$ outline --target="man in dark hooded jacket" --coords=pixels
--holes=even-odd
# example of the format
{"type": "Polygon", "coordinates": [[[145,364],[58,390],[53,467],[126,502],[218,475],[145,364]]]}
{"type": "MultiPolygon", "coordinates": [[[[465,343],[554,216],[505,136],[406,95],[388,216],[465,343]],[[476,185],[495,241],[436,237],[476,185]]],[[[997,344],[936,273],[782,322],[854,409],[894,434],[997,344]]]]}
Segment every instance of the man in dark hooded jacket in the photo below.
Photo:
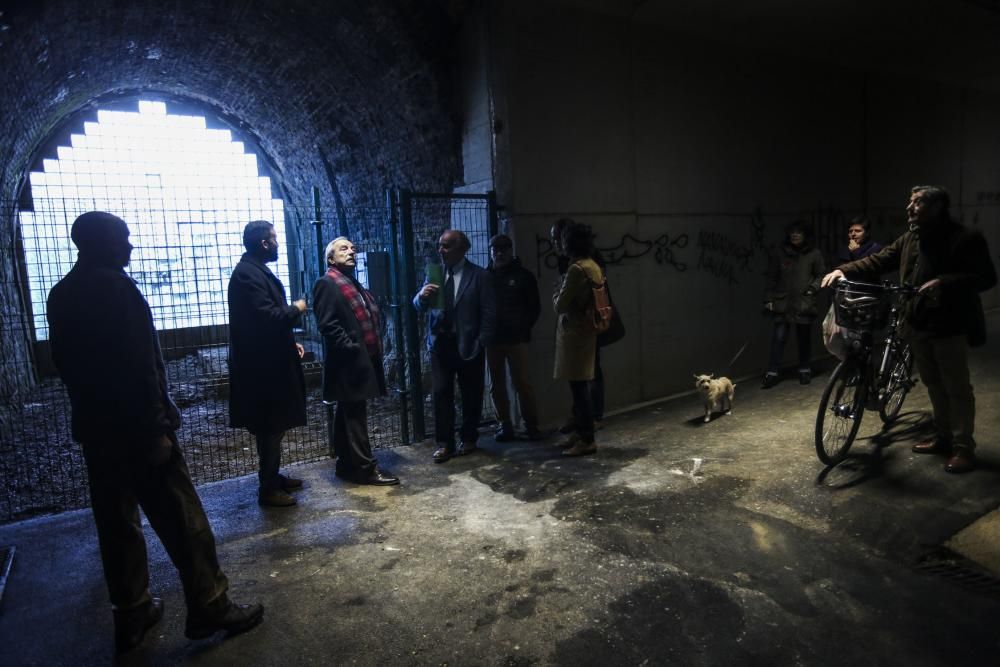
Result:
{"type": "Polygon", "coordinates": [[[979,232],[952,221],[949,212],[950,199],[946,189],[935,186],[917,186],[912,189],[907,211],[910,230],[874,255],[842,265],[823,278],[823,287],[832,284],[847,274],[878,273],[898,269],[900,282],[920,287],[917,297],[907,305],[902,318],[902,334],[910,343],[921,379],[926,386],[932,404],[935,435],[913,446],[913,452],[948,455],[945,471],[955,473],[967,472],[975,468],[973,429],[975,416],[975,401],[969,373],[968,347],[985,343],[985,319],[978,293],[997,285],[997,275],[985,240],[979,232]]]}
{"type": "Polygon", "coordinates": [[[532,328],[539,318],[541,310],[536,278],[513,256],[513,242],[507,235],[499,234],[490,239],[491,262],[489,267],[496,295],[497,323],[493,341],[487,346],[486,355],[490,376],[490,393],[500,426],[494,435],[497,442],[510,441],[515,437],[506,380],[508,367],[519,401],[520,409],[525,425],[525,437],[535,440],[543,437],[539,429],[539,417],[535,393],[529,379],[528,345],[532,328]]]}
{"type": "Polygon", "coordinates": [[[134,649],[163,615],[163,602],[150,594],[147,554],[139,512],[140,506],[180,574],[188,611],[185,633],[188,638],[205,638],[223,629],[231,635],[251,628],[263,619],[262,605],[235,605],[227,596],[228,581],[219,566],[213,534],[175,436],[181,418],[168,393],[165,369],[150,309],[133,280],[124,271],[132,251],[127,223],[106,212],[83,213],[72,225],[71,236],[80,253],[72,270],[51,290],[46,307],[53,360],[70,396],[72,437],[81,444],[88,471],[91,505],[97,531],[103,568],[113,610],[117,652],[134,649]]]}

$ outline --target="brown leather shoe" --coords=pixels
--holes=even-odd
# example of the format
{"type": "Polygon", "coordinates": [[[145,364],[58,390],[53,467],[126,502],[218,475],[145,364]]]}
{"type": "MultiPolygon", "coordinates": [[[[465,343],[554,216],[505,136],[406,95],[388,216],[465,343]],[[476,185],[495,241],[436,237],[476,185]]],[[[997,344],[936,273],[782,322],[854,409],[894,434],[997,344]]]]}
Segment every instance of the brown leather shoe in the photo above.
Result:
{"type": "Polygon", "coordinates": [[[582,440],[577,442],[572,446],[562,451],[562,456],[569,457],[588,455],[596,452],[596,442],[585,443],[582,440]]]}
{"type": "Polygon", "coordinates": [[[286,492],[294,490],[300,490],[303,486],[303,480],[287,476],[283,474],[279,474],[279,478],[281,489],[286,492]]]}
{"type": "Polygon", "coordinates": [[[973,452],[967,448],[962,447],[954,448],[954,452],[945,465],[944,468],[946,472],[959,474],[969,472],[975,469],[976,465],[975,457],[973,452]]]}
{"type": "Polygon", "coordinates": [[[951,443],[936,435],[914,444],[912,448],[913,453],[926,454],[939,454],[946,455],[951,453],[951,443]]]}
{"type": "Polygon", "coordinates": [[[258,504],[262,506],[271,507],[287,507],[297,505],[296,499],[280,489],[268,491],[260,491],[258,497],[258,504]]]}

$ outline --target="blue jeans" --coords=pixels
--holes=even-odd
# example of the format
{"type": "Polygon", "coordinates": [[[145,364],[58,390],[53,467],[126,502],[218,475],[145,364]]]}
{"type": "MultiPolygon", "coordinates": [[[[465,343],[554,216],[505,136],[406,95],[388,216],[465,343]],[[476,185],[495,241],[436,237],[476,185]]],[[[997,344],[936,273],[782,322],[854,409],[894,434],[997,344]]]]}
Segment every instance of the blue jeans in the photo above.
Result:
{"type": "Polygon", "coordinates": [[[811,324],[791,324],[784,322],[775,322],[772,336],[770,362],[768,368],[768,373],[778,373],[784,356],[785,345],[791,326],[795,327],[798,348],[799,370],[809,370],[811,360],[811,324]]]}

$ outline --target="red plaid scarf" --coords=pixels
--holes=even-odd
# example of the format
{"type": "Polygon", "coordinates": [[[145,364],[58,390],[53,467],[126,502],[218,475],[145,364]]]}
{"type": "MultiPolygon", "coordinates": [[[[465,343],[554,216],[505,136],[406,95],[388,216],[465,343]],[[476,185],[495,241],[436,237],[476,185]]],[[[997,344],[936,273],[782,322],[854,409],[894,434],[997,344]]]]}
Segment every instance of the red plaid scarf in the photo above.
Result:
{"type": "Polygon", "coordinates": [[[371,293],[366,290],[352,277],[344,274],[334,267],[329,267],[327,274],[339,288],[343,296],[349,303],[362,331],[364,343],[370,355],[374,356],[382,354],[382,346],[379,334],[381,328],[380,311],[371,293]]]}

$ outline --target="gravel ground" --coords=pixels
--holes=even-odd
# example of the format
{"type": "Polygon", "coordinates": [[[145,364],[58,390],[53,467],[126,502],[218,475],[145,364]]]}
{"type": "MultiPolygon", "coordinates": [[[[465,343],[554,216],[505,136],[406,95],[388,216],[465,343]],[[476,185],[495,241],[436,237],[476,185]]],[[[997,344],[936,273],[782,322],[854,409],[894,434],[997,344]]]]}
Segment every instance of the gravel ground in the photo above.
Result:
{"type": "MultiPolygon", "coordinates": [[[[47,379],[23,396],[12,417],[0,421],[0,522],[85,507],[88,503],[85,465],[80,447],[70,439],[69,402],[62,384],[54,379],[47,379]]],[[[182,424],[178,436],[196,484],[256,473],[257,461],[252,435],[243,430],[228,427],[227,376],[222,373],[206,373],[205,360],[197,355],[190,355],[167,363],[172,396],[181,412],[182,424]]],[[[287,432],[283,442],[283,464],[316,461],[328,456],[326,409],[319,396],[319,363],[306,364],[308,392],[308,425],[287,432]]],[[[370,403],[369,429],[375,448],[400,445],[398,398],[391,396],[370,403]]]]}

